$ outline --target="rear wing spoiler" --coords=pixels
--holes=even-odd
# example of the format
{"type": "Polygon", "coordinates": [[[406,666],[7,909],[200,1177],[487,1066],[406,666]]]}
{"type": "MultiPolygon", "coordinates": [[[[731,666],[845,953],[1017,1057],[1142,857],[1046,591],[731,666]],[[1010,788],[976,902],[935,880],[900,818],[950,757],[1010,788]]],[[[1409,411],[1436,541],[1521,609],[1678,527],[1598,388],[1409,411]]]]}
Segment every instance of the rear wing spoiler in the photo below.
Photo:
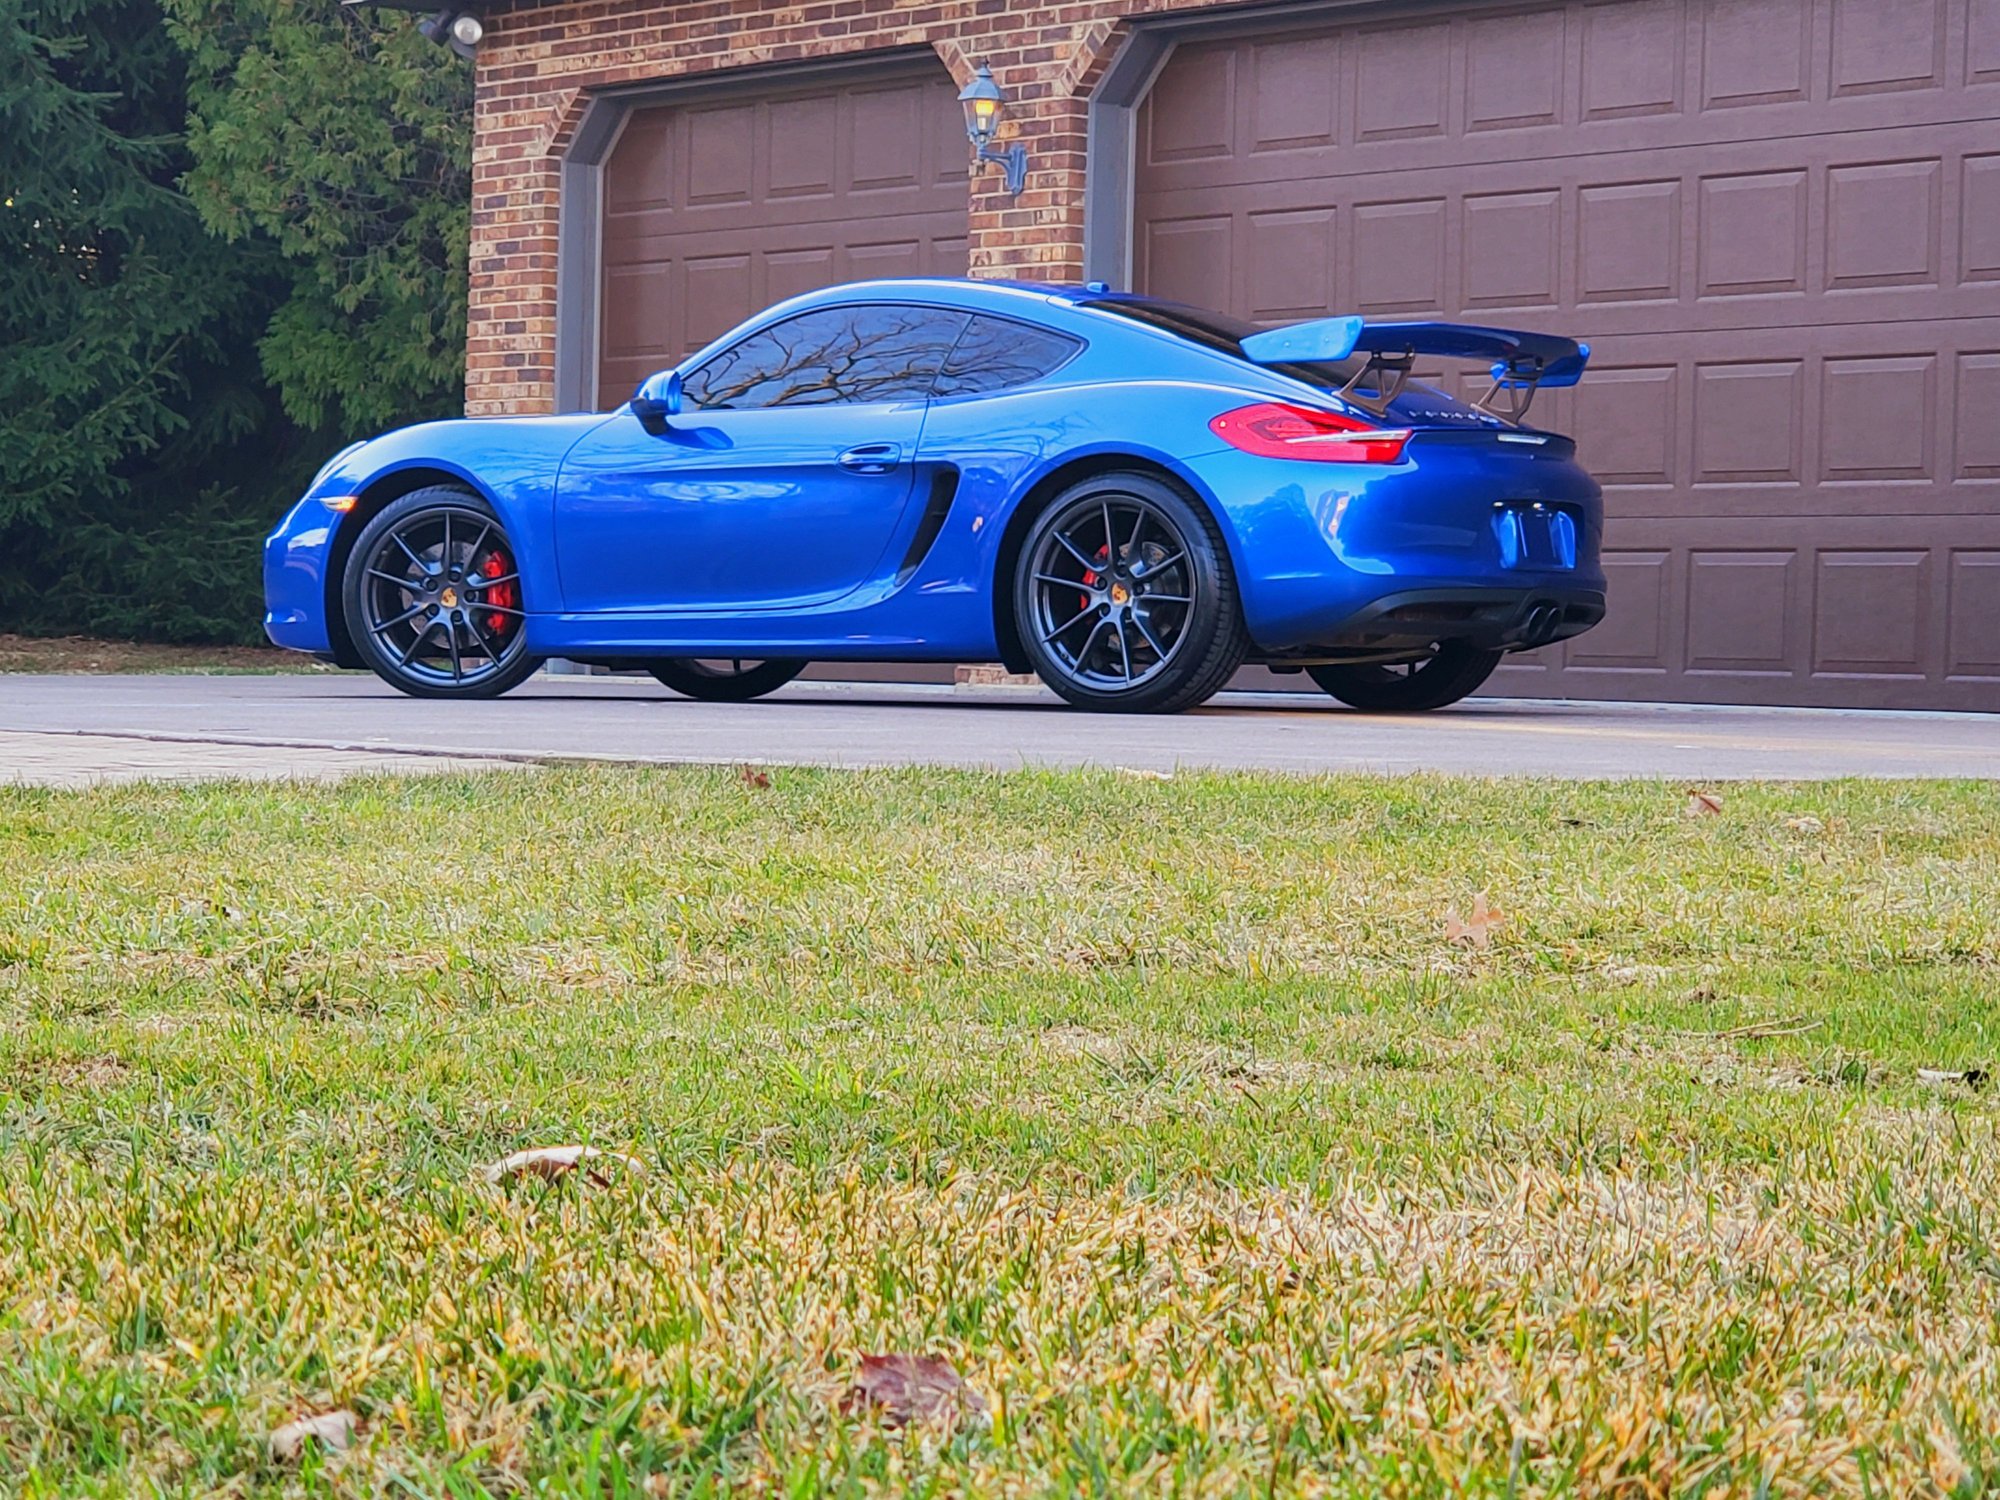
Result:
{"type": "Polygon", "coordinates": [[[1576,386],[1585,371],[1590,352],[1588,344],[1546,334],[1443,322],[1365,322],[1357,317],[1338,317],[1282,327],[1253,335],[1241,341],[1244,355],[1255,363],[1337,362],[1361,351],[1369,359],[1338,393],[1381,415],[1402,389],[1418,355],[1491,362],[1492,385],[1475,405],[1517,422],[1524,418],[1538,389],[1576,386]],[[1505,396],[1505,411],[1496,404],[1505,396]]]}

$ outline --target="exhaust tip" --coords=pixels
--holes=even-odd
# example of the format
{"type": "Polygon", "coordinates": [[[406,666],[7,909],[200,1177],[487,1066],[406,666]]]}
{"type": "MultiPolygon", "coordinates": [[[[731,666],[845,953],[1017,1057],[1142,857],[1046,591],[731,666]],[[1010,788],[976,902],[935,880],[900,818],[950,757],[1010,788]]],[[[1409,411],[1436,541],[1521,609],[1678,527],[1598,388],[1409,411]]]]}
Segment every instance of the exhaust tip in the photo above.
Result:
{"type": "Polygon", "coordinates": [[[1536,607],[1529,613],[1522,632],[1524,641],[1531,647],[1538,647],[1552,640],[1561,624],[1562,612],[1559,606],[1543,605],[1536,607]]]}

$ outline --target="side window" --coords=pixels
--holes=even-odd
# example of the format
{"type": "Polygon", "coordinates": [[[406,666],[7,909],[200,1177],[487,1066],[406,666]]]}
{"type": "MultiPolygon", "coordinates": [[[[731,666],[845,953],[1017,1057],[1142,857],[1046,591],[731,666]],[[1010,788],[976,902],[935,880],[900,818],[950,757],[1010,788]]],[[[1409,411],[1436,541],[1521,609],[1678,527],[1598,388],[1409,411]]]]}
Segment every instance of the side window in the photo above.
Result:
{"type": "Polygon", "coordinates": [[[684,381],[684,402],[696,409],[743,409],[924,398],[967,321],[967,315],[946,309],[886,304],[833,307],[804,313],[748,335],[689,374],[684,381]]]}
{"type": "Polygon", "coordinates": [[[1054,371],[1083,348],[1083,341],[1067,335],[998,317],[975,315],[941,370],[932,391],[937,396],[995,392],[1025,385],[1054,371]]]}

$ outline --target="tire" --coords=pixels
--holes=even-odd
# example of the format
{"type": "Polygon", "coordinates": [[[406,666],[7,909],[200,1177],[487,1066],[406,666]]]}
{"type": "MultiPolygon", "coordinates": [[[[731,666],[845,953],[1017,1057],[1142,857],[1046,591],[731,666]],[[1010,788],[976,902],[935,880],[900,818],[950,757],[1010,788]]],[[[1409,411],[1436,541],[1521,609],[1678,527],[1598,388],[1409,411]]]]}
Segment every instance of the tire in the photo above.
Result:
{"type": "Polygon", "coordinates": [[[1474,647],[1464,642],[1446,641],[1431,658],[1408,666],[1358,665],[1352,666],[1330,665],[1307,667],[1307,672],[1324,691],[1353,708],[1378,712],[1407,712],[1428,711],[1456,703],[1483,685],[1502,659],[1503,652],[1474,647]]]}
{"type": "Polygon", "coordinates": [[[529,677],[541,663],[526,652],[526,615],[517,554],[492,508],[468,488],[440,485],[416,490],[392,502],[365,525],[347,561],[341,598],[349,633],[365,663],[387,683],[412,697],[460,699],[494,698],[529,677]]]}
{"type": "Polygon", "coordinates": [[[1041,680],[1073,706],[1101,712],[1174,713],[1199,705],[1219,691],[1241,664],[1248,646],[1237,587],[1219,528],[1207,511],[1168,481],[1144,472],[1113,472],[1091,477],[1062,491],[1031,524],[1020,550],[1013,582],[1014,616],[1022,645],[1041,680]]]}
{"type": "Polygon", "coordinates": [[[704,659],[682,658],[649,660],[643,665],[660,683],[679,694],[702,701],[745,702],[767,695],[795,679],[808,663],[793,659],[724,659],[713,667],[704,659]]]}

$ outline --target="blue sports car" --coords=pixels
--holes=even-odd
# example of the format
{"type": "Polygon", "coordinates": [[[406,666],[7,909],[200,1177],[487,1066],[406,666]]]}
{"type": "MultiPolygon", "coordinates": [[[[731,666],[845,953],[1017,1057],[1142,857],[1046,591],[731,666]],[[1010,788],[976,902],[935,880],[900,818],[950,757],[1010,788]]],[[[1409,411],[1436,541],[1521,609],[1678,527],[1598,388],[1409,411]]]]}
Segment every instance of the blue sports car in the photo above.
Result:
{"type": "Polygon", "coordinates": [[[1370,710],[1436,709],[1477,689],[1505,654],[1582,633],[1603,616],[1600,493],[1566,438],[1524,423],[1534,392],[1580,378],[1588,347],[1548,335],[1453,324],[1329,318],[1268,330],[1213,312],[1104,288],[909,279],[835,287],[783,302],[642,385],[616,412],[421,424],[351,446],[328,463],[266,544],[267,631],[277,644],[373,671],[410,695],[483,698],[509,690],[549,657],[645,668],[672,689],[703,699],[749,700],[785,684],[809,661],[1004,661],[1085,709],[1170,712],[1202,703],[1246,661],[1307,673],[1338,700],[1370,710]],[[1413,363],[1442,359],[1492,367],[1484,396],[1467,402],[1409,378],[1413,363]]]}

